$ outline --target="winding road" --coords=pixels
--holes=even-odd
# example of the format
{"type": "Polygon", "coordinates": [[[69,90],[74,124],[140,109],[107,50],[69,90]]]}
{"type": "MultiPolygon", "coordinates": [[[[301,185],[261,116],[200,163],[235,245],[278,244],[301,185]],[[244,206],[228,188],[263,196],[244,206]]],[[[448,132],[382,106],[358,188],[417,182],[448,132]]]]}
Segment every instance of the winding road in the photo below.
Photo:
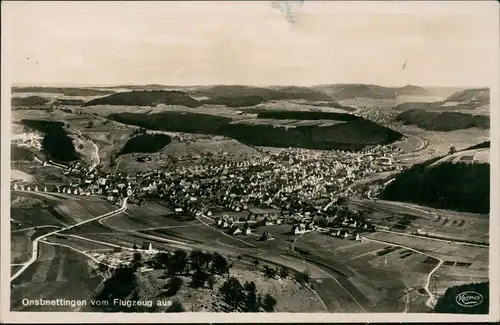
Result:
{"type": "Polygon", "coordinates": [[[71,225],[40,236],[34,239],[32,245],[32,254],[30,259],[26,262],[22,264],[23,266],[13,275],[11,277],[10,281],[14,281],[17,278],[31,265],[37,260],[39,251],[39,242],[50,236],[61,232],[67,230],[77,227],[84,224],[98,220],[102,218],[111,216],[122,212],[127,209],[127,197],[123,201],[123,202],[121,207],[115,210],[99,216],[71,225]]]}

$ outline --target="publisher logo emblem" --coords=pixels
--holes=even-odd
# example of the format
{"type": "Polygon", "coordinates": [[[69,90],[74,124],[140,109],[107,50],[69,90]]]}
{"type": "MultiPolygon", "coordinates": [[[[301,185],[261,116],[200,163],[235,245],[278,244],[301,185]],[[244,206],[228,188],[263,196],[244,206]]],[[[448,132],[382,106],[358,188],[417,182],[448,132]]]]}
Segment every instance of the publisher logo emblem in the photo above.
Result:
{"type": "Polygon", "coordinates": [[[479,305],[483,302],[483,296],[480,294],[476,292],[472,291],[468,291],[460,293],[456,297],[456,301],[458,305],[469,308],[478,306],[479,305]]]}

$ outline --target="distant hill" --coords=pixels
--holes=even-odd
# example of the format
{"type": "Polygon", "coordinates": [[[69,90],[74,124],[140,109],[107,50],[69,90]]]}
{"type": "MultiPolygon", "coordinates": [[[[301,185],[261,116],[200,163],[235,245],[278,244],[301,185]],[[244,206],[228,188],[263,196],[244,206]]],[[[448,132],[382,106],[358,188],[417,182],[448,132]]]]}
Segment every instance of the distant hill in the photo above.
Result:
{"type": "Polygon", "coordinates": [[[11,104],[13,108],[19,107],[23,107],[42,106],[50,102],[48,98],[46,98],[38,96],[29,96],[27,97],[12,97],[11,100],[11,104]]]}
{"type": "Polygon", "coordinates": [[[63,94],[67,96],[97,96],[111,94],[115,92],[111,90],[103,90],[90,88],[78,87],[12,87],[11,89],[12,93],[50,93],[63,94]]]}
{"type": "MultiPolygon", "coordinates": [[[[391,143],[402,138],[400,133],[367,120],[356,118],[348,120],[338,114],[337,119],[345,122],[326,127],[312,126],[298,126],[290,129],[282,128],[277,128],[271,125],[232,124],[232,119],[208,114],[198,114],[172,111],[151,114],[127,113],[117,113],[109,115],[108,118],[122,123],[139,126],[149,129],[166,131],[220,135],[232,138],[245,144],[253,146],[285,147],[293,147],[317,149],[327,149],[360,150],[369,146],[391,143]]],[[[303,117],[304,113],[298,112],[292,114],[299,114],[303,117]]],[[[330,119],[335,118],[333,115],[328,115],[330,119]]],[[[319,112],[304,112],[314,114],[319,112]]]]}
{"type": "Polygon", "coordinates": [[[457,112],[431,112],[418,109],[411,109],[396,115],[396,120],[402,122],[406,125],[415,125],[423,129],[435,131],[451,131],[472,128],[489,129],[490,125],[490,120],[488,116],[480,115],[474,115],[457,112]]]}
{"type": "Polygon", "coordinates": [[[332,85],[322,85],[314,86],[313,89],[324,92],[336,100],[346,100],[356,98],[387,99],[395,99],[399,96],[425,96],[430,95],[429,91],[425,88],[417,86],[409,85],[402,87],[386,87],[369,84],[336,84],[332,85]]]}
{"type": "Polygon", "coordinates": [[[115,93],[104,97],[94,99],[87,102],[84,106],[106,105],[129,106],[156,106],[160,104],[169,105],[178,105],[192,108],[202,106],[202,103],[194,99],[184,92],[180,91],[136,91],[115,93]]]}
{"type": "Polygon", "coordinates": [[[422,110],[440,110],[444,111],[463,110],[471,110],[490,104],[490,92],[489,88],[480,88],[476,89],[471,89],[461,90],[452,94],[442,101],[426,103],[427,102],[408,102],[400,104],[395,107],[396,110],[421,109],[422,110]]]}
{"type": "Polygon", "coordinates": [[[264,101],[294,99],[300,99],[312,101],[334,101],[331,97],[324,93],[307,87],[278,87],[270,88],[236,85],[220,85],[211,87],[193,90],[189,92],[192,95],[208,97],[210,99],[214,99],[221,98],[225,99],[230,98],[246,97],[257,96],[264,99],[264,101]]]}
{"type": "Polygon", "coordinates": [[[490,164],[479,162],[475,163],[455,162],[450,162],[446,160],[454,155],[432,158],[424,163],[415,165],[397,175],[394,181],[387,185],[378,198],[388,200],[415,203],[437,208],[467,212],[487,214],[490,208],[490,164]]]}
{"type": "Polygon", "coordinates": [[[472,103],[476,103],[481,105],[490,104],[490,88],[477,88],[475,89],[468,89],[454,93],[446,99],[446,102],[457,102],[472,103]]]}
{"type": "Polygon", "coordinates": [[[430,95],[430,91],[425,88],[418,86],[410,85],[408,85],[401,88],[395,88],[395,92],[397,96],[404,96],[402,95],[409,96],[414,96],[418,95],[422,96],[426,96],[430,95]]]}

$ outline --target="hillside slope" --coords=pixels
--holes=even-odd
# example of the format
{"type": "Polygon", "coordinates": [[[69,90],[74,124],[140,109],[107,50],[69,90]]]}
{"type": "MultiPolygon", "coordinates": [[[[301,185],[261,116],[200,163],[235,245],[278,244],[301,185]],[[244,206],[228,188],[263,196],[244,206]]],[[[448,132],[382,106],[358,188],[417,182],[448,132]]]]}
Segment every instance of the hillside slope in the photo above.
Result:
{"type": "Polygon", "coordinates": [[[480,115],[474,115],[457,112],[431,112],[419,109],[411,109],[396,115],[396,121],[400,121],[407,125],[414,125],[426,130],[439,131],[450,131],[473,128],[485,129],[489,129],[490,125],[490,120],[488,116],[480,115]]]}
{"type": "MultiPolygon", "coordinates": [[[[139,126],[149,129],[176,132],[195,133],[227,136],[248,145],[278,147],[295,147],[317,149],[329,149],[360,150],[368,146],[391,143],[400,139],[402,135],[398,132],[361,118],[348,119],[342,114],[330,114],[330,119],[340,119],[341,123],[326,127],[314,126],[298,126],[294,128],[277,128],[271,125],[232,124],[232,119],[213,115],[170,111],[150,114],[128,113],[117,113],[109,115],[108,118],[126,124],[139,126]]],[[[299,114],[306,120],[304,113],[299,114]]],[[[273,111],[273,115],[279,114],[273,111]]],[[[318,114],[316,111],[311,114],[318,114]]]]}
{"type": "Polygon", "coordinates": [[[490,205],[490,163],[481,163],[447,162],[445,157],[439,157],[420,164],[415,165],[397,175],[394,181],[389,184],[380,195],[380,199],[414,203],[437,208],[476,213],[489,213],[490,205]],[[435,164],[436,160],[442,162],[435,164]]]}
{"type": "Polygon", "coordinates": [[[106,105],[127,106],[156,106],[160,104],[171,105],[179,105],[193,108],[201,106],[203,104],[181,91],[154,91],[135,91],[115,93],[107,96],[94,99],[87,102],[84,106],[106,105]]]}
{"type": "Polygon", "coordinates": [[[399,96],[413,96],[418,95],[423,96],[430,95],[429,91],[422,87],[410,85],[402,87],[386,87],[369,84],[335,84],[333,85],[320,85],[312,87],[315,89],[323,92],[337,100],[346,100],[356,98],[388,99],[395,99],[399,96]]]}
{"type": "Polygon", "coordinates": [[[322,92],[306,87],[297,87],[293,86],[285,87],[268,87],[270,88],[235,85],[219,85],[217,86],[196,89],[189,92],[192,96],[203,96],[207,97],[211,100],[222,100],[244,98],[252,98],[255,100],[260,97],[262,101],[298,99],[313,101],[321,101],[334,102],[333,98],[322,92]]]}

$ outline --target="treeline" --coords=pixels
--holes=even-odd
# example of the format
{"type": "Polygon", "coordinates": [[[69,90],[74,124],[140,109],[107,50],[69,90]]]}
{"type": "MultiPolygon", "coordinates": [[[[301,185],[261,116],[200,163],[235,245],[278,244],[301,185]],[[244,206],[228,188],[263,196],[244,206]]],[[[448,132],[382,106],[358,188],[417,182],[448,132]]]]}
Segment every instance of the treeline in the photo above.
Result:
{"type": "MultiPolygon", "coordinates": [[[[158,310],[157,306],[130,308],[116,305],[112,303],[114,299],[131,300],[138,300],[150,297],[140,297],[142,293],[139,279],[136,272],[140,267],[145,266],[164,271],[164,279],[169,278],[158,294],[156,298],[171,297],[176,295],[185,284],[192,288],[209,289],[226,304],[226,311],[257,312],[262,308],[268,312],[272,312],[277,302],[270,294],[263,295],[258,292],[254,282],[246,282],[242,285],[238,279],[229,276],[232,265],[218,252],[210,253],[199,250],[193,250],[189,254],[180,248],[172,252],[159,252],[150,260],[144,261],[140,252],[134,251],[131,265],[121,266],[114,270],[112,276],[105,281],[103,289],[95,296],[96,300],[110,302],[98,307],[99,311],[114,312],[153,312],[158,310]],[[221,286],[216,286],[219,277],[226,277],[226,281],[221,286]],[[190,283],[184,283],[187,277],[190,283]]],[[[180,302],[176,301],[165,312],[184,312],[184,308],[180,302]]],[[[101,264],[100,271],[106,271],[108,266],[101,264]]]]}
{"type": "Polygon", "coordinates": [[[147,129],[190,133],[213,134],[217,134],[219,129],[224,125],[233,121],[229,118],[207,114],[172,111],[167,111],[165,112],[148,114],[132,113],[126,113],[128,112],[110,114],[108,118],[121,123],[139,126],[147,129]]]}
{"type": "Polygon", "coordinates": [[[480,143],[476,145],[469,147],[461,151],[473,150],[477,149],[481,149],[490,148],[490,141],[486,141],[481,143],[480,143]]]}
{"type": "Polygon", "coordinates": [[[121,155],[131,153],[154,153],[159,151],[169,144],[172,140],[170,136],[163,134],[142,134],[133,137],[128,140],[120,152],[121,155]]]}
{"type": "Polygon", "coordinates": [[[409,110],[413,109],[424,110],[441,110],[445,111],[462,110],[472,110],[484,105],[484,103],[480,102],[474,102],[462,103],[450,104],[443,101],[441,102],[406,102],[398,105],[393,109],[398,110],[409,110]]]}
{"type": "Polygon", "coordinates": [[[489,314],[489,282],[483,282],[481,283],[477,283],[467,284],[451,287],[447,289],[443,297],[439,298],[433,312],[439,313],[462,314],[489,314]],[[460,299],[460,294],[472,294],[476,299],[472,301],[476,303],[473,305],[463,306],[464,301],[460,299]],[[457,303],[461,301],[461,304],[457,303]]]}
{"type": "Polygon", "coordinates": [[[94,99],[87,102],[84,106],[105,105],[134,106],[156,106],[160,104],[171,105],[179,105],[193,108],[202,106],[202,103],[186,94],[185,92],[179,91],[168,91],[155,90],[151,91],[135,91],[114,93],[108,96],[94,99]]]}
{"type": "Polygon", "coordinates": [[[340,123],[329,127],[307,126],[300,126],[293,128],[285,128],[266,125],[232,124],[230,118],[206,114],[178,112],[162,112],[153,114],[125,113],[110,114],[107,118],[126,124],[135,125],[149,129],[179,132],[221,135],[232,138],[248,145],[278,147],[294,147],[316,149],[360,150],[371,145],[387,144],[398,140],[402,137],[400,133],[367,120],[361,119],[344,123],[340,123]]]}
{"type": "Polygon", "coordinates": [[[294,111],[274,110],[270,110],[262,109],[260,110],[248,110],[248,112],[253,113],[257,113],[257,118],[272,119],[286,119],[309,120],[324,120],[347,121],[356,121],[363,120],[363,118],[352,114],[344,113],[326,112],[304,111],[294,111]]]}
{"type": "Polygon", "coordinates": [[[25,126],[44,133],[44,136],[42,142],[42,148],[48,156],[51,159],[57,162],[70,162],[79,159],[79,156],[75,148],[72,139],[67,134],[64,128],[65,124],[62,122],[54,121],[22,119],[20,123],[25,126]]]}
{"type": "Polygon", "coordinates": [[[456,112],[430,112],[417,109],[410,109],[396,116],[396,121],[401,121],[406,125],[415,125],[426,130],[439,131],[449,131],[472,128],[489,129],[490,125],[490,121],[489,116],[479,115],[474,115],[456,112]]]}
{"type": "Polygon", "coordinates": [[[380,199],[415,203],[425,205],[436,208],[448,209],[467,212],[488,214],[490,209],[490,165],[487,163],[448,163],[444,162],[433,166],[425,166],[425,164],[416,165],[400,173],[393,182],[388,185],[380,195],[380,199]]]}
{"type": "Polygon", "coordinates": [[[37,96],[30,96],[26,97],[12,97],[11,100],[11,104],[13,108],[18,107],[40,106],[46,105],[49,101],[48,99],[43,97],[37,96]]]}

